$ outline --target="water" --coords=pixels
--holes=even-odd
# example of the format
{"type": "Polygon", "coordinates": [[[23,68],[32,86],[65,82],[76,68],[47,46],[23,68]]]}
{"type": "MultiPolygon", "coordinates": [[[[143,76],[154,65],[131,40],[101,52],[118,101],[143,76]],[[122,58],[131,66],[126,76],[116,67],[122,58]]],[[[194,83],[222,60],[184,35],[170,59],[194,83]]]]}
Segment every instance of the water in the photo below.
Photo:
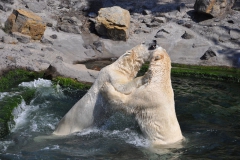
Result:
{"type": "Polygon", "coordinates": [[[22,160],[43,159],[67,159],[65,160],[77,159],[175,159],[240,159],[240,154],[239,150],[240,146],[240,84],[211,81],[199,79],[195,79],[172,77],[175,96],[176,110],[178,118],[183,134],[186,139],[182,144],[182,148],[162,149],[160,148],[163,152],[154,153],[148,149],[148,142],[142,135],[136,123],[131,116],[126,116],[120,113],[116,113],[109,118],[105,124],[98,128],[90,128],[75,134],[55,139],[39,139],[35,137],[51,135],[59,121],[65,114],[85,93],[84,91],[75,90],[52,85],[51,81],[40,79],[31,82],[21,83],[18,88],[15,88],[8,92],[0,93],[0,100],[6,96],[12,96],[18,94],[25,88],[36,88],[36,94],[28,105],[24,100],[13,112],[15,124],[12,128],[10,134],[0,141],[0,159],[18,159],[22,160]]]}

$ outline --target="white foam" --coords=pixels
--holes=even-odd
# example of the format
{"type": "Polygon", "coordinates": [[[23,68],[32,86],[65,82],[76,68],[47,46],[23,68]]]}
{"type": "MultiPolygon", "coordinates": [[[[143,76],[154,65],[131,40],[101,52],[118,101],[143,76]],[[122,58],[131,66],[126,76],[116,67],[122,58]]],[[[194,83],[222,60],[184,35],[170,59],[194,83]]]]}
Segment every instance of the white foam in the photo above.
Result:
{"type": "Polygon", "coordinates": [[[102,130],[95,128],[91,128],[87,129],[84,129],[83,131],[76,133],[76,135],[81,136],[87,135],[93,133],[99,133],[103,135],[105,137],[117,137],[123,140],[127,143],[132,144],[139,147],[148,147],[150,143],[149,142],[148,140],[134,131],[131,130],[127,128],[126,129],[122,131],[118,130],[111,131],[107,130],[102,130]]]}
{"type": "Polygon", "coordinates": [[[1,92],[0,95],[0,100],[9,94],[6,92],[1,92]]]}
{"type": "Polygon", "coordinates": [[[7,149],[11,144],[15,144],[14,143],[13,141],[0,141],[0,150],[1,152],[5,152],[7,149]]]}
{"type": "Polygon", "coordinates": [[[40,150],[55,150],[60,149],[59,145],[52,145],[54,146],[46,147],[40,150]]]}
{"type": "Polygon", "coordinates": [[[125,140],[126,143],[132,144],[136,146],[146,147],[149,146],[149,141],[142,136],[137,133],[136,132],[131,130],[128,128],[124,129],[126,130],[120,131],[116,130],[111,133],[111,135],[116,135],[124,140],[125,140]]]}
{"type": "Polygon", "coordinates": [[[46,80],[41,78],[37,78],[39,79],[29,82],[23,82],[20,84],[19,85],[19,86],[31,88],[46,87],[51,87],[52,86],[52,82],[50,80],[46,80]]]}
{"type": "Polygon", "coordinates": [[[22,104],[17,105],[19,106],[15,108],[14,109],[12,113],[14,117],[14,120],[15,124],[12,128],[11,131],[13,132],[17,129],[23,126],[27,122],[27,118],[30,112],[35,111],[40,107],[36,106],[26,105],[25,101],[23,99],[21,103],[22,104]]]}

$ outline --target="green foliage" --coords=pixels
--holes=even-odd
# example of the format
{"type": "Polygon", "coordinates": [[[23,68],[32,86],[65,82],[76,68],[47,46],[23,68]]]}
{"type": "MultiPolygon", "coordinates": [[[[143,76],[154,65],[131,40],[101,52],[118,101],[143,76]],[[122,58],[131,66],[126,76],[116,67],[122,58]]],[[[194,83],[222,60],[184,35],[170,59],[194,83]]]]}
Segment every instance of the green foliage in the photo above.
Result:
{"type": "Polygon", "coordinates": [[[69,87],[78,89],[83,90],[88,90],[91,86],[90,82],[89,84],[85,83],[79,82],[76,80],[70,78],[58,77],[57,77],[52,80],[55,84],[58,84],[65,87],[69,87]]]}
{"type": "Polygon", "coordinates": [[[4,137],[5,136],[9,133],[10,129],[8,125],[9,125],[9,122],[13,120],[13,116],[12,113],[14,109],[15,108],[20,104],[21,104],[23,98],[28,105],[33,98],[34,98],[36,89],[28,89],[23,91],[18,95],[11,96],[7,96],[0,100],[0,138],[4,137]]]}
{"type": "Polygon", "coordinates": [[[227,67],[221,66],[202,66],[190,65],[176,64],[172,64],[172,70],[171,74],[174,76],[185,76],[201,78],[217,80],[231,81],[236,82],[240,82],[240,69],[227,67]]]}
{"type": "Polygon", "coordinates": [[[5,91],[18,84],[21,82],[26,81],[30,81],[37,78],[42,77],[43,77],[43,73],[39,73],[30,71],[28,71],[21,69],[15,69],[17,70],[12,70],[4,73],[1,77],[0,80],[0,92],[5,91]]]}
{"type": "MultiPolygon", "coordinates": [[[[231,81],[236,82],[240,82],[240,69],[227,67],[221,66],[202,66],[192,65],[176,64],[172,64],[171,75],[174,76],[182,76],[193,77],[209,79],[218,80],[231,81]]],[[[138,76],[140,76],[144,74],[148,69],[149,64],[144,64],[140,70],[138,74],[138,76]]]]}

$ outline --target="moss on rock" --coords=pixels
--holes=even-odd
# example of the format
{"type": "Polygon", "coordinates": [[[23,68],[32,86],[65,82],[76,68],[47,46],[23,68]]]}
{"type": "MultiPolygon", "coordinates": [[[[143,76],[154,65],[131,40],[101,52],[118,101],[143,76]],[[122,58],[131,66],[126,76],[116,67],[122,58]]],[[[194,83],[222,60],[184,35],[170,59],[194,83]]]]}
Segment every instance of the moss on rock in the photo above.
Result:
{"type": "Polygon", "coordinates": [[[89,83],[83,83],[73,79],[69,78],[59,77],[59,76],[57,77],[52,79],[52,81],[56,84],[58,84],[65,87],[69,87],[78,89],[83,90],[88,90],[91,86],[93,84],[89,83]]]}
{"type": "Polygon", "coordinates": [[[34,98],[36,89],[26,89],[17,95],[11,96],[7,96],[2,99],[1,98],[0,105],[0,138],[2,138],[7,135],[10,131],[10,129],[8,125],[9,122],[13,120],[13,116],[12,113],[15,107],[16,108],[20,103],[21,105],[22,100],[25,100],[26,104],[29,104],[32,99],[34,98]]]}
{"type": "Polygon", "coordinates": [[[37,78],[43,77],[43,73],[39,72],[41,73],[30,71],[29,71],[22,69],[16,69],[14,70],[6,71],[1,75],[0,82],[0,92],[5,91],[18,84],[21,82],[25,81],[29,81],[33,80],[37,78]]]}
{"type": "MultiPolygon", "coordinates": [[[[231,81],[236,82],[240,82],[240,69],[222,66],[202,66],[192,65],[176,64],[172,64],[171,75],[174,76],[183,76],[192,77],[209,79],[218,80],[231,81]]],[[[149,64],[150,63],[147,63],[143,65],[138,73],[138,76],[144,75],[144,73],[148,70],[149,64]]]]}
{"type": "Polygon", "coordinates": [[[172,76],[185,76],[201,78],[217,80],[230,81],[236,82],[240,82],[240,69],[222,66],[204,66],[190,65],[176,64],[172,64],[172,73],[171,71],[172,76]]]}

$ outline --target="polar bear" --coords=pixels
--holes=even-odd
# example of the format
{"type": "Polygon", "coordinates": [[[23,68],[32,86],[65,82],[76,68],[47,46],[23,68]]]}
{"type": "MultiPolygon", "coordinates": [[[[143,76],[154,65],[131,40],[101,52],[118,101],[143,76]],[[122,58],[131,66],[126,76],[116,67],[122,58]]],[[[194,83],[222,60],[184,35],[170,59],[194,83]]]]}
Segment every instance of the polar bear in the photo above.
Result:
{"type": "Polygon", "coordinates": [[[113,85],[116,90],[122,93],[127,94],[131,93],[133,89],[142,84],[141,78],[134,79],[140,68],[145,61],[149,60],[150,52],[155,49],[156,45],[156,39],[148,43],[143,43],[134,47],[118,58],[119,59],[110,65],[103,68],[99,73],[97,78],[92,86],[89,90],[69,111],[61,120],[53,133],[55,135],[67,135],[72,133],[77,132],[94,125],[99,125],[107,118],[108,114],[107,115],[108,110],[106,104],[103,99],[99,92],[100,89],[105,82],[108,82],[113,85]]]}
{"type": "Polygon", "coordinates": [[[129,94],[125,94],[117,91],[114,86],[107,82],[103,86],[101,89],[101,93],[103,96],[114,109],[123,111],[125,113],[134,114],[137,121],[143,133],[153,146],[166,145],[172,144],[183,139],[183,136],[176,116],[175,109],[174,95],[171,82],[171,61],[165,49],[161,47],[157,47],[154,51],[152,57],[150,61],[150,65],[148,70],[142,78],[143,85],[139,87],[134,90],[129,94]]]}

